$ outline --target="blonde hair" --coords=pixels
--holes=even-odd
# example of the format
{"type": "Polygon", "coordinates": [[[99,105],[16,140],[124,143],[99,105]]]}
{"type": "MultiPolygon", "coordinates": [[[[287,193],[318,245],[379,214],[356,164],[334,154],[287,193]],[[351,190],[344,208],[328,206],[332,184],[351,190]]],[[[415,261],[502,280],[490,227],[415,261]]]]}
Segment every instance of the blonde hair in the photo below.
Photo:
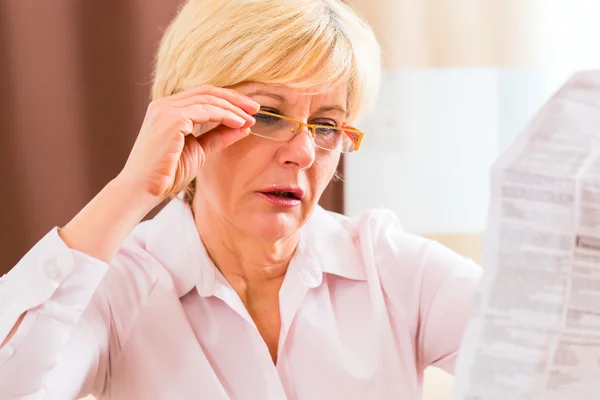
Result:
{"type": "Polygon", "coordinates": [[[271,84],[281,84],[310,93],[322,92],[344,85],[348,88],[347,106],[349,121],[355,121],[365,114],[374,102],[379,87],[380,71],[380,47],[370,27],[346,4],[339,0],[189,0],[183,6],[164,34],[157,53],[152,94],[153,99],[162,98],[201,84],[226,87],[249,81],[271,84]]]}

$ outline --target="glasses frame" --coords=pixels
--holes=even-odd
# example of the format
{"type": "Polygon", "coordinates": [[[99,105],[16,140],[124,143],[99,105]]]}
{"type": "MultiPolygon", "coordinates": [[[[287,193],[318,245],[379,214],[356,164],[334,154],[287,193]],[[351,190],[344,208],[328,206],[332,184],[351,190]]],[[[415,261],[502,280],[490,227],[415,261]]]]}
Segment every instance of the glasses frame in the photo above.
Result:
{"type": "MultiPolygon", "coordinates": [[[[256,114],[259,114],[271,116],[294,122],[299,124],[299,128],[292,134],[295,136],[299,134],[303,127],[307,127],[311,135],[316,146],[324,150],[331,151],[337,151],[333,149],[328,149],[320,146],[315,142],[316,128],[334,129],[342,131],[354,144],[354,148],[351,152],[355,152],[359,150],[364,134],[363,132],[358,129],[348,125],[343,127],[334,127],[326,125],[315,124],[311,124],[300,121],[290,117],[266,111],[259,110],[256,114]]],[[[257,136],[272,140],[278,141],[278,140],[260,135],[260,134],[252,132],[252,128],[250,128],[250,132],[257,136]]],[[[349,152],[339,151],[342,153],[349,153],[349,152]]]]}

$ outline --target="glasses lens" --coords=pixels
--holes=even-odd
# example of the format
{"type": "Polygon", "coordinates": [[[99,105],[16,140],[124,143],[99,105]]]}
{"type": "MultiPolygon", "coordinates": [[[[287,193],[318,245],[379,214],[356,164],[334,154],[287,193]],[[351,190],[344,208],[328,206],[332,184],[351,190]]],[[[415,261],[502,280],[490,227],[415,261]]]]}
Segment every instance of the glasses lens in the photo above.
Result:
{"type": "Polygon", "coordinates": [[[252,116],[257,120],[250,131],[256,135],[275,140],[283,141],[291,139],[298,131],[300,127],[299,123],[278,117],[280,116],[258,113],[252,116]]]}
{"type": "Polygon", "coordinates": [[[331,127],[331,128],[320,126],[315,129],[315,143],[322,148],[335,151],[340,151],[345,153],[354,151],[355,143],[350,137],[354,138],[357,135],[351,131],[347,132],[340,128],[331,127]]]}
{"type": "MultiPolygon", "coordinates": [[[[286,141],[291,139],[300,131],[302,124],[298,122],[289,120],[276,114],[261,111],[253,116],[256,121],[250,132],[257,136],[279,141],[286,141]]],[[[328,150],[344,152],[353,152],[360,139],[360,133],[352,130],[345,130],[341,128],[324,126],[316,126],[314,140],[316,145],[321,148],[328,150]]]]}

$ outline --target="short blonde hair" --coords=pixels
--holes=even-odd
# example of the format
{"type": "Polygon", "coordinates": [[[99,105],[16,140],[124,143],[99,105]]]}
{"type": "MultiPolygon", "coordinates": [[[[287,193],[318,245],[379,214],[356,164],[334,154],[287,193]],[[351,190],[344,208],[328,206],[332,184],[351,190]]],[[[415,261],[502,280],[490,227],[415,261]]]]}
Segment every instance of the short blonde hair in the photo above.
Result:
{"type": "MultiPolygon", "coordinates": [[[[245,82],[260,82],[270,84],[281,84],[310,93],[319,93],[345,85],[348,89],[347,105],[349,121],[355,121],[365,114],[375,100],[381,75],[380,47],[371,28],[359,17],[351,7],[340,0],[187,0],[164,34],[157,53],[151,98],[158,99],[201,84],[228,87],[245,82]]],[[[192,184],[188,191],[188,198],[194,188],[192,184]]]]}
{"type": "Polygon", "coordinates": [[[370,27],[346,4],[339,0],[189,0],[183,6],[164,34],[157,54],[152,92],[153,99],[165,97],[200,84],[226,87],[249,81],[286,85],[303,90],[318,92],[344,84],[348,85],[348,108],[350,120],[357,120],[373,103],[379,86],[380,72],[380,47],[370,27]]]}

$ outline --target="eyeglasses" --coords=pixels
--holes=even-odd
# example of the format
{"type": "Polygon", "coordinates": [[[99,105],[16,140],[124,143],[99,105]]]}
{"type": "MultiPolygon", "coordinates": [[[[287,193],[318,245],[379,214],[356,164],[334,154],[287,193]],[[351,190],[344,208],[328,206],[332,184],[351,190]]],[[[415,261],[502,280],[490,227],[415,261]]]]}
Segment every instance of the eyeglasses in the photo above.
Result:
{"type": "Polygon", "coordinates": [[[305,123],[285,116],[265,111],[259,111],[253,116],[257,122],[250,128],[250,133],[260,137],[277,141],[288,141],[301,132],[303,127],[307,127],[311,135],[316,146],[322,149],[330,151],[339,151],[343,153],[355,152],[359,149],[364,133],[357,129],[349,126],[339,127],[326,125],[312,124],[305,123]]]}

